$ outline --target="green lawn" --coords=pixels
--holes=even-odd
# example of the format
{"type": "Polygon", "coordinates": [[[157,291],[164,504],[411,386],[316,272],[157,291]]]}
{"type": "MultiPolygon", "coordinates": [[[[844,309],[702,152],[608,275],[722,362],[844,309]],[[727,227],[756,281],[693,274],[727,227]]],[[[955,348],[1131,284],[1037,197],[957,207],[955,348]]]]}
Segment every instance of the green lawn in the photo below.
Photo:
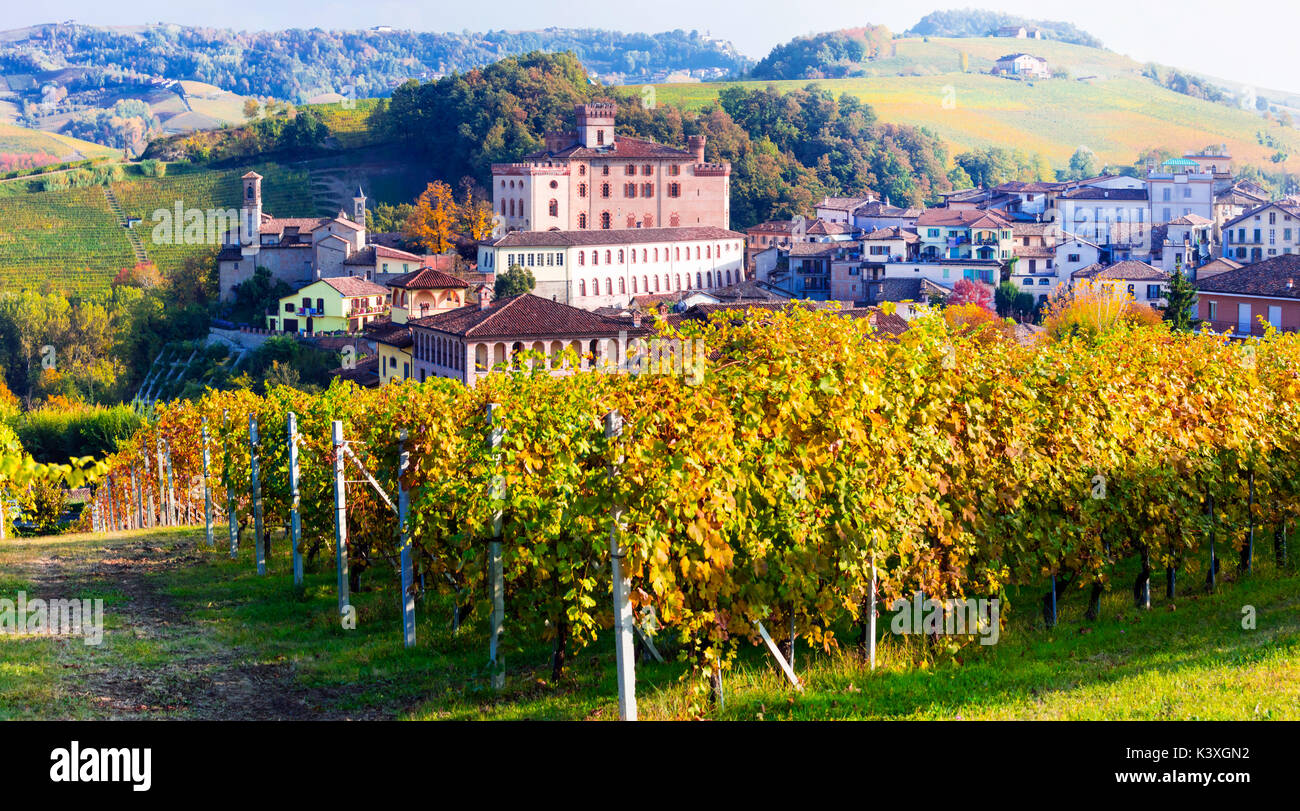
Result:
{"type": "MultiPolygon", "coordinates": [[[[572,655],[566,677],[551,683],[548,644],[509,637],[504,649],[508,685],[499,694],[488,687],[486,623],[475,618],[453,635],[447,603],[436,599],[418,607],[418,646],[402,647],[394,576],[383,563],[364,578],[369,590],[354,596],[358,628],[345,631],[335,617],[334,575],[328,565],[308,575],[302,596],[294,595],[282,540],[266,577],[257,577],[247,547],[236,561],[202,544],[202,530],[158,530],[116,535],[10,540],[0,545],[0,595],[105,597],[106,641],[96,648],[75,639],[0,636],[0,718],[226,718],[603,719],[617,717],[613,654],[608,637],[572,655]]],[[[825,654],[798,645],[795,665],[807,687],[803,695],[793,692],[763,649],[746,644],[724,682],[725,706],[706,711],[706,717],[725,719],[1215,719],[1300,719],[1300,576],[1276,570],[1261,550],[1255,575],[1236,583],[1225,560],[1224,581],[1212,597],[1184,577],[1184,594],[1171,605],[1156,590],[1151,612],[1134,611],[1126,586],[1131,573],[1116,576],[1119,591],[1106,594],[1101,621],[1086,623],[1080,593],[1062,600],[1060,625],[1049,633],[1037,612],[1036,594],[1017,597],[998,644],[933,651],[913,638],[885,637],[874,674],[848,652],[825,654]],[[1242,629],[1242,606],[1257,608],[1257,629],[1242,629]]],[[[691,718],[691,683],[682,681],[684,663],[639,665],[637,691],[642,718],[691,718]]]]}

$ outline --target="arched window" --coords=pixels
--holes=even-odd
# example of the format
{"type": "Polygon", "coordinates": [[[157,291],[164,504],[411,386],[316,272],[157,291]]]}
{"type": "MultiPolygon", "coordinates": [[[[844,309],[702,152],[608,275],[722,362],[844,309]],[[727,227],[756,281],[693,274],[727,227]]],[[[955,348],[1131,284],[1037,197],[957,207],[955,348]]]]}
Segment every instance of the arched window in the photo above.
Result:
{"type": "Polygon", "coordinates": [[[605,253],[605,260],[606,264],[612,264],[612,251],[607,249],[605,253]]]}
{"type": "Polygon", "coordinates": [[[554,217],[558,217],[558,201],[555,199],[551,199],[548,204],[548,210],[549,216],[554,217]]]}
{"type": "Polygon", "coordinates": [[[606,285],[605,283],[606,291],[606,295],[613,295],[613,290],[612,279],[606,277],[606,285]]]}
{"type": "Polygon", "coordinates": [[[582,297],[586,297],[586,285],[585,281],[580,279],[578,282],[578,295],[582,297]]]}
{"type": "Polygon", "coordinates": [[[703,284],[701,280],[701,275],[698,271],[696,274],[696,287],[703,287],[703,284]]]}
{"type": "Polygon", "coordinates": [[[706,258],[712,258],[711,247],[712,246],[706,246],[706,258]]]}
{"type": "Polygon", "coordinates": [[[600,263],[599,251],[593,249],[592,256],[592,265],[599,265],[600,263]]]}
{"type": "Polygon", "coordinates": [[[625,259],[625,254],[623,249],[619,249],[618,254],[618,259],[619,263],[623,263],[625,259]]]}
{"type": "MultiPolygon", "coordinates": [[[[500,212],[502,216],[506,215],[506,208],[507,204],[505,199],[500,200],[500,212]]],[[[502,181],[503,186],[505,181],[502,181]]]]}
{"type": "Polygon", "coordinates": [[[697,245],[695,248],[695,257],[697,260],[701,258],[701,251],[700,246],[697,245]]]}
{"type": "Polygon", "coordinates": [[[656,293],[660,292],[661,289],[660,284],[660,277],[656,274],[654,288],[656,293]]]}
{"type": "Polygon", "coordinates": [[[637,261],[637,253],[635,249],[630,250],[630,257],[631,263],[635,264],[637,261]]]}
{"type": "Polygon", "coordinates": [[[579,251],[578,256],[578,265],[581,266],[585,264],[585,251],[579,251]]]}
{"type": "Polygon", "coordinates": [[[680,260],[680,254],[681,250],[680,247],[674,247],[674,260],[680,260]]]}
{"type": "Polygon", "coordinates": [[[620,277],[618,281],[618,291],[620,295],[626,294],[625,278],[620,277]]]}
{"type": "Polygon", "coordinates": [[[676,280],[676,290],[681,290],[682,286],[681,275],[677,273],[676,280]]]}
{"type": "MultiPolygon", "coordinates": [[[[586,175],[587,168],[585,164],[580,164],[578,168],[578,173],[581,177],[586,175]]],[[[585,185],[582,187],[585,189],[585,185]]],[[[585,192],[584,190],[584,196],[585,192]]]]}
{"type": "Polygon", "coordinates": [[[638,285],[636,277],[632,275],[631,282],[632,292],[634,295],[638,293],[638,285]]]}
{"type": "Polygon", "coordinates": [[[514,217],[515,215],[515,200],[511,199],[509,202],[509,216],[514,217]]]}
{"type": "MultiPolygon", "coordinates": [[[[648,261],[648,249],[642,249],[642,261],[644,262],[648,261]]],[[[657,250],[656,248],[656,261],[657,259],[657,250]]]]}
{"type": "Polygon", "coordinates": [[[599,279],[593,279],[591,286],[591,295],[596,296],[600,294],[600,288],[599,279]]]}
{"type": "Polygon", "coordinates": [[[648,276],[643,276],[642,282],[645,292],[649,293],[650,289],[648,278],[648,276]]]}
{"type": "Polygon", "coordinates": [[[607,230],[611,228],[611,217],[610,212],[606,211],[601,213],[601,228],[607,230]]]}
{"type": "Polygon", "coordinates": [[[579,213],[578,218],[578,227],[581,229],[587,229],[587,217],[586,213],[579,213]]]}
{"type": "Polygon", "coordinates": [[[587,198],[587,183],[580,183],[578,186],[578,196],[581,198],[587,198]]]}
{"type": "Polygon", "coordinates": [[[601,184],[601,198],[610,198],[610,184],[606,182],[601,184]]]}

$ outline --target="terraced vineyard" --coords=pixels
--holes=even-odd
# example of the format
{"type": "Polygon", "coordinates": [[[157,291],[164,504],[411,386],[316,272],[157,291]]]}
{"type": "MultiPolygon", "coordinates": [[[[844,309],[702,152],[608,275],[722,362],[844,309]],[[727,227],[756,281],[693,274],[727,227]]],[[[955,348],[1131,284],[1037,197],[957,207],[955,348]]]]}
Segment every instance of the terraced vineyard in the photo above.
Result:
{"type": "MultiPolygon", "coordinates": [[[[8,225],[0,234],[0,287],[6,290],[39,289],[49,282],[71,293],[106,289],[116,272],[136,262],[127,233],[106,198],[104,187],[95,187],[54,191],[16,191],[12,194],[0,194],[0,215],[8,225]]],[[[170,172],[163,178],[134,178],[111,186],[126,215],[142,219],[136,230],[148,255],[164,273],[180,264],[185,256],[211,250],[212,244],[168,244],[154,240],[155,212],[162,208],[174,213],[176,204],[201,210],[234,208],[240,204],[240,177],[251,168],[263,175],[264,211],[286,217],[316,212],[306,171],[275,164],[262,164],[214,171],[199,169],[170,172]]]]}
{"type": "Polygon", "coordinates": [[[48,283],[71,292],[86,292],[107,287],[115,272],[134,263],[130,245],[108,203],[101,186],[34,193],[0,198],[0,216],[7,225],[0,232],[0,290],[40,289],[48,283]]]}
{"type": "Polygon", "coordinates": [[[306,105],[320,114],[324,123],[342,148],[351,149],[370,145],[376,142],[378,138],[369,130],[368,117],[378,103],[376,99],[353,100],[351,107],[344,107],[342,103],[306,105]]]}

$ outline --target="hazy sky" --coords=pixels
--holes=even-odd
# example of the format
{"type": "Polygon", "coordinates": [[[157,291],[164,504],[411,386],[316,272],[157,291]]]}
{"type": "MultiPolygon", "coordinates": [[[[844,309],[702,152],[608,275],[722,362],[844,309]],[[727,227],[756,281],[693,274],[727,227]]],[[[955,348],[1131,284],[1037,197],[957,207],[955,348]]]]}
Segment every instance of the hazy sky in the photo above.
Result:
{"type": "Polygon", "coordinates": [[[870,23],[884,24],[896,32],[905,30],[930,10],[971,6],[995,9],[1024,17],[1070,21],[1098,37],[1111,49],[1143,61],[1154,61],[1266,87],[1300,90],[1300,3],[1276,0],[1238,4],[1215,0],[1087,0],[1024,0],[921,2],[866,0],[649,0],[633,3],[610,0],[509,0],[420,2],[409,0],[232,0],[205,4],[190,0],[133,0],[129,3],[112,3],[101,0],[53,0],[23,4],[10,0],[0,20],[5,28],[70,19],[92,24],[121,25],[161,21],[242,29],[321,28],[363,28],[381,24],[427,31],[592,27],[653,32],[678,28],[705,30],[733,41],[748,57],[760,58],[774,45],[798,35],[870,23]]]}

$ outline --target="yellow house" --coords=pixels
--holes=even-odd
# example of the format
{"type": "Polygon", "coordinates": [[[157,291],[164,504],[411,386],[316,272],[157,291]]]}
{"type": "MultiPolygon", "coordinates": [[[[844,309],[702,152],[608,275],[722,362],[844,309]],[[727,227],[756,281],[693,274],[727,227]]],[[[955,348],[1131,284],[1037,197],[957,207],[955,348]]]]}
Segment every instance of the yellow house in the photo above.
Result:
{"type": "Polygon", "coordinates": [[[267,314],[267,327],[272,330],[313,333],[334,332],[354,333],[363,330],[369,323],[389,314],[389,291],[385,287],[355,276],[321,278],[281,299],[274,314],[267,314]]]}
{"type": "Polygon", "coordinates": [[[391,319],[374,323],[366,330],[366,336],[377,343],[380,383],[386,384],[398,379],[407,379],[413,376],[413,340],[407,321],[459,308],[465,305],[470,283],[432,267],[425,267],[386,281],[392,292],[391,319]]]}

